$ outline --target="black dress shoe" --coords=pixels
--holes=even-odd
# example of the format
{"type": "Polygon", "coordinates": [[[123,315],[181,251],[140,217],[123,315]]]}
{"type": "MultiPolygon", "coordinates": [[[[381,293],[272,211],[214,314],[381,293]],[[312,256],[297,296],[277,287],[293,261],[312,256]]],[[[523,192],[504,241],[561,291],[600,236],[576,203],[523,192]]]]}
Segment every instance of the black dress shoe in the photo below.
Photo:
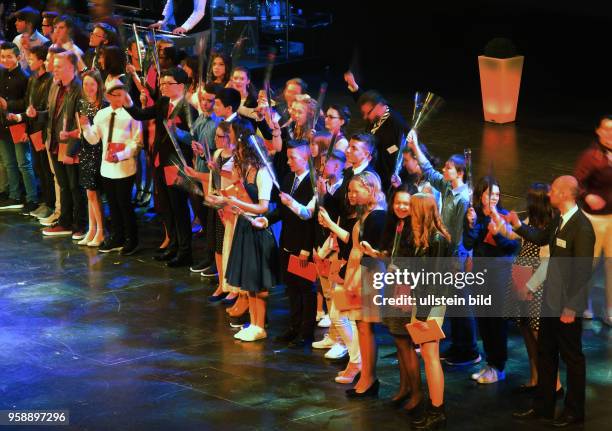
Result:
{"type": "Polygon", "coordinates": [[[346,397],[351,399],[366,398],[370,398],[370,397],[374,398],[378,396],[379,389],[380,385],[379,380],[375,380],[375,381],[366,391],[359,393],[354,389],[349,389],[345,391],[346,397]]]}
{"type": "Polygon", "coordinates": [[[167,261],[166,266],[170,268],[186,267],[190,266],[193,262],[191,256],[177,256],[171,259],[172,260],[167,261]]]}
{"type": "Polygon", "coordinates": [[[409,391],[408,393],[407,393],[396,398],[390,400],[385,403],[388,407],[392,408],[397,409],[403,406],[404,403],[410,398],[411,394],[409,391]]]}
{"type": "Polygon", "coordinates": [[[292,349],[300,349],[306,347],[311,347],[313,340],[312,338],[297,337],[288,342],[288,347],[292,349]]]}
{"type": "Polygon", "coordinates": [[[155,250],[155,254],[158,255],[164,254],[168,249],[166,248],[168,247],[159,247],[159,248],[155,250]]]}
{"type": "Polygon", "coordinates": [[[584,423],[584,416],[576,416],[565,411],[564,410],[558,418],[552,421],[552,426],[556,428],[560,428],[567,427],[571,425],[581,424],[584,423]]]}
{"type": "Polygon", "coordinates": [[[208,301],[212,303],[217,303],[223,300],[228,294],[228,292],[223,292],[219,295],[212,295],[208,297],[208,301]]]}
{"type": "Polygon", "coordinates": [[[221,302],[224,306],[229,307],[234,305],[238,299],[238,295],[230,299],[226,298],[222,299],[221,302]]]}
{"type": "Polygon", "coordinates": [[[275,341],[281,343],[288,343],[296,338],[297,334],[291,330],[287,330],[289,331],[286,331],[282,334],[275,337],[275,341]]]}
{"type": "Polygon", "coordinates": [[[133,241],[127,241],[120,252],[120,254],[124,256],[128,256],[132,255],[136,253],[138,249],[138,243],[133,241]]]}
{"type": "Polygon", "coordinates": [[[529,421],[538,421],[544,423],[551,423],[553,418],[542,415],[533,408],[528,409],[523,411],[517,411],[512,413],[512,417],[515,419],[529,421]]]}
{"type": "Polygon", "coordinates": [[[154,256],[154,260],[159,261],[169,261],[173,259],[177,256],[176,251],[166,250],[164,253],[157,255],[154,256]]]}

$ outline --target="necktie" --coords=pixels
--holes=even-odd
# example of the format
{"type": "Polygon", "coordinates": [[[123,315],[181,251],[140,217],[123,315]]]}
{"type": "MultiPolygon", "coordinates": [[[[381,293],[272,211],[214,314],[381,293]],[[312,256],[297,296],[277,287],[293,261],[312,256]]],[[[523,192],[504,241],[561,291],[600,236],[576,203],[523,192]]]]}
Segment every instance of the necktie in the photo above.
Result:
{"type": "Polygon", "coordinates": [[[174,109],[174,107],[173,103],[170,102],[169,104],[168,115],[167,113],[167,117],[169,120],[174,109]]]}
{"type": "Polygon", "coordinates": [[[294,195],[293,194],[297,188],[299,184],[299,178],[296,174],[292,185],[292,186],[291,190],[290,195],[294,195]]]}
{"type": "Polygon", "coordinates": [[[563,217],[560,216],[557,228],[555,232],[555,237],[557,237],[562,227],[563,223],[563,217]]]}
{"type": "Polygon", "coordinates": [[[113,142],[112,141],[114,126],[116,113],[112,111],[109,126],[107,141],[109,143],[113,142]]]}

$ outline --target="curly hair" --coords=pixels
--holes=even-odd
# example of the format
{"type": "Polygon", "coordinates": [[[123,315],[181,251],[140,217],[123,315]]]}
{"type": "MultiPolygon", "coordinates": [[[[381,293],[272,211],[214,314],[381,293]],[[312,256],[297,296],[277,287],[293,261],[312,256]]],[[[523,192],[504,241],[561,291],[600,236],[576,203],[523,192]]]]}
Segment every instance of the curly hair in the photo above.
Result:
{"type": "Polygon", "coordinates": [[[253,167],[259,169],[264,166],[264,162],[259,156],[257,151],[253,146],[249,137],[253,136],[261,148],[263,148],[263,141],[254,134],[254,130],[251,123],[248,120],[240,118],[236,118],[231,124],[230,126],[233,131],[236,138],[236,145],[235,158],[238,171],[241,177],[245,177],[250,167],[253,167]]]}
{"type": "Polygon", "coordinates": [[[436,201],[433,195],[426,193],[417,193],[411,196],[411,220],[414,242],[416,247],[428,248],[430,238],[436,231],[440,233],[450,242],[451,236],[444,225],[438,212],[436,201]]]}

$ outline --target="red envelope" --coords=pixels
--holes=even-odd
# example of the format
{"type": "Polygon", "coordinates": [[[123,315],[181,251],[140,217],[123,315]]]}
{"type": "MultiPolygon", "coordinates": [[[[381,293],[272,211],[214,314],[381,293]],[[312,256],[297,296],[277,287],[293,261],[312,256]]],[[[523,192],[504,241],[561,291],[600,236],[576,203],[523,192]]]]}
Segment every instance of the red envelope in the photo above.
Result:
{"type": "Polygon", "coordinates": [[[309,261],[305,269],[300,264],[298,256],[290,255],[289,259],[288,268],[288,272],[313,282],[317,279],[317,270],[315,264],[309,261]]]}
{"type": "Polygon", "coordinates": [[[174,166],[165,166],[164,169],[164,174],[167,187],[168,186],[172,186],[175,184],[178,177],[178,167],[174,166]]]}
{"type": "Polygon", "coordinates": [[[42,137],[42,131],[38,131],[30,135],[29,136],[31,142],[36,152],[44,151],[45,150],[45,146],[42,137]]]}
{"type": "Polygon", "coordinates": [[[412,339],[415,344],[421,344],[432,341],[437,340],[444,339],[445,335],[436,320],[426,320],[429,327],[426,331],[416,327],[414,323],[406,324],[406,328],[412,339]]]}
{"type": "Polygon", "coordinates": [[[9,125],[9,129],[12,139],[15,144],[23,143],[28,141],[28,138],[26,130],[26,123],[19,123],[17,124],[9,125]]]}
{"type": "Polygon", "coordinates": [[[111,157],[117,153],[122,151],[125,150],[126,144],[124,143],[116,143],[110,142],[112,143],[108,143],[106,154],[106,161],[111,161],[111,157]]]}
{"type": "Polygon", "coordinates": [[[512,267],[512,278],[513,284],[515,291],[519,297],[525,297],[528,291],[526,284],[533,275],[534,272],[532,266],[524,266],[513,264],[512,267]]]}

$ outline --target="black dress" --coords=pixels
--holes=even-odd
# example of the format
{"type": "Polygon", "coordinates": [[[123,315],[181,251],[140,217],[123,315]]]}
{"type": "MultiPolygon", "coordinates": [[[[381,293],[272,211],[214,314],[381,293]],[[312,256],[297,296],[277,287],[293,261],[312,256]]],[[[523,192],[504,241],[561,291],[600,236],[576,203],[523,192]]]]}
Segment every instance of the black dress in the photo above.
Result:
{"type": "MultiPolygon", "coordinates": [[[[226,279],[229,284],[245,291],[257,293],[268,290],[278,283],[278,251],[275,239],[270,229],[258,229],[253,227],[250,222],[243,217],[238,217],[234,233],[230,254],[227,265],[226,279]]],[[[244,184],[250,199],[254,202],[258,202],[258,190],[256,182],[250,184],[246,178],[244,184]]],[[[259,170],[255,177],[254,182],[259,174],[259,170]]]]}
{"type": "MultiPolygon", "coordinates": [[[[102,150],[102,145],[99,143],[92,145],[83,139],[83,143],[80,148],[78,153],[79,163],[79,185],[86,189],[95,191],[101,189],[101,177],[100,173],[102,150]]],[[[79,114],[88,117],[91,124],[96,114],[100,109],[104,108],[103,104],[97,106],[92,104],[84,99],[80,99],[78,105],[79,114]]]]}

